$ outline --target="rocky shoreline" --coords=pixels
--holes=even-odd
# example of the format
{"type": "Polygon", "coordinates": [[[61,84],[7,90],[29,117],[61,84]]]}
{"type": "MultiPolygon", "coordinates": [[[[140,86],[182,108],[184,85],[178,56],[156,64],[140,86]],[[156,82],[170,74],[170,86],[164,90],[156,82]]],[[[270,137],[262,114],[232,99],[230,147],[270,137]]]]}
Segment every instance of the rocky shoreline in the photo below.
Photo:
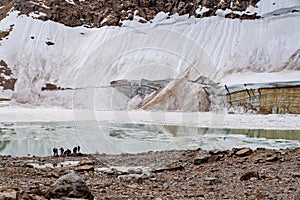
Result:
{"type": "Polygon", "coordinates": [[[300,199],[300,148],[276,150],[266,149],[255,149],[244,148],[224,151],[187,150],[183,151],[175,150],[171,151],[151,152],[136,154],[109,155],[105,154],[87,154],[53,157],[21,157],[1,156],[0,167],[0,199],[66,199],[70,198],[97,199],[300,199]]]}

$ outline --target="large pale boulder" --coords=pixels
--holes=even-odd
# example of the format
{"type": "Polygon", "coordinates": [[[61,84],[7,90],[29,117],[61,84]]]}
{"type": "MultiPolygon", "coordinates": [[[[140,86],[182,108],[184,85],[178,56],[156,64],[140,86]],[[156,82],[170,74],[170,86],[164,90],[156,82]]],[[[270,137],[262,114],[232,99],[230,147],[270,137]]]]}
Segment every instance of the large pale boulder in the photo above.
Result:
{"type": "Polygon", "coordinates": [[[82,177],[78,176],[77,174],[73,172],[63,176],[56,180],[55,182],[49,189],[46,193],[45,197],[49,199],[55,198],[68,197],[73,198],[77,198],[93,200],[94,198],[89,189],[83,180],[82,177]]]}

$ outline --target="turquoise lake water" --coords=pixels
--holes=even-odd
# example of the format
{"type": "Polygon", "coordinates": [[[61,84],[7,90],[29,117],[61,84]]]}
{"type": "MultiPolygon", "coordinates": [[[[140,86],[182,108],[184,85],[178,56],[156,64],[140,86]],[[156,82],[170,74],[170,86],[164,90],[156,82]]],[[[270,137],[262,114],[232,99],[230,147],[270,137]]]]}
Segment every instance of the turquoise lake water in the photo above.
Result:
{"type": "Polygon", "coordinates": [[[77,145],[81,146],[82,152],[87,153],[107,153],[111,154],[128,153],[135,153],[151,151],[178,149],[193,149],[200,148],[208,150],[215,149],[229,149],[235,147],[248,147],[255,148],[259,147],[280,149],[281,148],[296,148],[300,147],[300,131],[296,130],[275,130],[253,129],[216,129],[182,126],[139,124],[101,123],[93,122],[36,122],[0,123],[0,155],[25,156],[30,155],[43,156],[52,155],[52,151],[53,147],[62,147],[71,149],[77,145]]]}

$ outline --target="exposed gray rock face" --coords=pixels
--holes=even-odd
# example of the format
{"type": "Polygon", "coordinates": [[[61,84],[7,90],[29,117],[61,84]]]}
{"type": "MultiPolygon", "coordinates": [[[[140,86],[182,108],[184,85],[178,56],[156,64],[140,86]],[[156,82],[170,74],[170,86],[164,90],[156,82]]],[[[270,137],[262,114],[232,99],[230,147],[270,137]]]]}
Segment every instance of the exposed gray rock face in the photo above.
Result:
{"type": "Polygon", "coordinates": [[[94,198],[89,189],[81,177],[74,173],[70,173],[68,174],[63,176],[58,179],[57,180],[50,188],[47,192],[45,196],[45,197],[49,199],[54,198],[68,197],[73,198],[79,198],[93,200],[94,198]]]}
{"type": "Polygon", "coordinates": [[[132,80],[130,81],[126,80],[122,80],[112,81],[110,84],[121,92],[125,94],[127,97],[132,98],[139,94],[140,95],[144,98],[145,96],[150,94],[162,88],[166,85],[171,81],[170,79],[164,80],[160,80],[152,81],[144,79],[140,80],[132,80]]]}
{"type": "Polygon", "coordinates": [[[194,83],[188,80],[183,78],[184,79],[168,80],[170,79],[164,80],[151,81],[143,79],[140,81],[133,81],[123,80],[115,81],[111,82],[111,85],[116,88],[130,98],[128,105],[128,109],[137,109],[139,108],[147,110],[182,111],[209,111],[210,105],[209,95],[203,87],[204,86],[198,82],[202,83],[208,80],[204,79],[201,81],[197,79],[194,83]]]}

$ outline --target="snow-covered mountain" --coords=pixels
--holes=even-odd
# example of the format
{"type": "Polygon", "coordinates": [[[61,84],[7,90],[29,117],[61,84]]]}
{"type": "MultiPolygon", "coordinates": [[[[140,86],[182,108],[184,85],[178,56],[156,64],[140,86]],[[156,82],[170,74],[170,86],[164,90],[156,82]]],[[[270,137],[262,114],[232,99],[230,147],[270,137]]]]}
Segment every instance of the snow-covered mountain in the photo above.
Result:
{"type": "Polygon", "coordinates": [[[57,0],[45,1],[41,0],[25,1],[2,1],[0,9],[0,84],[2,105],[26,104],[50,107],[57,106],[66,108],[106,110],[133,109],[193,111],[208,111],[226,107],[234,112],[241,107],[243,111],[289,113],[300,113],[300,108],[293,105],[299,101],[298,90],[300,70],[300,0],[292,0],[230,1],[226,0],[214,1],[97,1],[69,1],[57,0]],[[289,94],[282,97],[284,91],[289,94]],[[284,103],[279,105],[279,101],[284,103]]]}

